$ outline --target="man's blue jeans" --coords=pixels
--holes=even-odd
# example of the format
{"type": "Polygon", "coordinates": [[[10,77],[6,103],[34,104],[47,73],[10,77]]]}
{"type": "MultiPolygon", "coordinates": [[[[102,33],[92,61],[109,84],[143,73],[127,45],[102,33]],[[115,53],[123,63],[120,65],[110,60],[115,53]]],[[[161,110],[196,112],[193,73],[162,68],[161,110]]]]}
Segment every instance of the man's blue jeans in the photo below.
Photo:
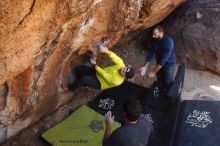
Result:
{"type": "Polygon", "coordinates": [[[169,89],[173,81],[175,67],[175,63],[166,63],[157,73],[157,79],[159,82],[159,83],[163,85],[165,89],[169,89]]]}

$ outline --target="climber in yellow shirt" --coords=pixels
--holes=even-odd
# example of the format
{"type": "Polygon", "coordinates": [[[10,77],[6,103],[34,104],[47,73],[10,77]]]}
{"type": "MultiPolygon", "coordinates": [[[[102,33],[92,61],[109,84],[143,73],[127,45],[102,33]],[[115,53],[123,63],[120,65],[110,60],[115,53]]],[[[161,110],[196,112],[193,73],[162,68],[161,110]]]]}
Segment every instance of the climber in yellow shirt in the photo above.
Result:
{"type": "Polygon", "coordinates": [[[77,78],[74,82],[68,85],[63,86],[61,87],[65,90],[73,91],[77,88],[83,86],[87,86],[96,89],[103,90],[121,85],[126,78],[128,79],[133,77],[134,75],[134,69],[129,67],[126,67],[122,59],[113,52],[109,50],[106,46],[100,46],[99,49],[100,53],[106,54],[111,59],[114,64],[103,69],[104,68],[102,68],[96,64],[96,60],[92,59],[90,61],[93,66],[80,65],[75,68],[75,71],[77,78]]]}

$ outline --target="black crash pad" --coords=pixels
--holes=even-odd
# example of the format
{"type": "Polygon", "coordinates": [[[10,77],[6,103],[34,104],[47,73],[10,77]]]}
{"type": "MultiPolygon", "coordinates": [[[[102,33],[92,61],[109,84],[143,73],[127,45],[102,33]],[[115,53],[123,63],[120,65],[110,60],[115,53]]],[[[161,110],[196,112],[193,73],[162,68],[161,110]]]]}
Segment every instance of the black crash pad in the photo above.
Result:
{"type": "Polygon", "coordinates": [[[122,85],[114,88],[108,89],[104,91],[96,97],[96,99],[88,104],[89,106],[99,113],[103,114],[103,116],[106,112],[110,110],[113,114],[115,116],[115,120],[121,123],[124,121],[123,116],[123,105],[125,101],[129,98],[135,98],[140,101],[143,107],[142,113],[142,117],[146,118],[149,122],[151,122],[153,126],[153,130],[151,134],[149,139],[148,146],[159,146],[162,144],[168,143],[172,133],[172,127],[169,126],[171,125],[175,125],[175,120],[176,112],[179,110],[176,110],[177,106],[173,106],[168,109],[168,110],[164,110],[164,108],[158,108],[161,106],[166,105],[165,98],[161,96],[160,95],[155,97],[153,92],[154,88],[148,88],[129,82],[125,81],[122,85]],[[168,141],[163,140],[165,139],[166,137],[168,141]],[[171,108],[172,109],[175,108],[174,110],[170,110],[171,108]],[[167,115],[173,115],[168,117],[167,115]],[[172,122],[167,122],[170,121],[172,122]]]}
{"type": "Polygon", "coordinates": [[[146,95],[149,91],[149,89],[129,82],[127,81],[125,81],[122,85],[109,89],[105,90],[100,94],[97,96],[95,100],[88,104],[89,106],[98,112],[104,115],[107,111],[111,110],[117,121],[122,122],[123,118],[123,105],[125,101],[129,98],[135,98],[143,100],[145,97],[146,99],[146,95]]]}
{"type": "Polygon", "coordinates": [[[180,98],[183,84],[185,69],[184,65],[180,65],[177,72],[175,79],[168,93],[172,93],[174,94],[169,94],[170,96],[169,98],[162,92],[163,90],[159,82],[154,82],[151,88],[147,88],[127,81],[124,81],[122,85],[112,88],[105,90],[98,95],[93,101],[88,104],[94,110],[103,115],[110,110],[113,114],[115,116],[115,120],[122,123],[124,121],[123,116],[123,105],[125,101],[129,98],[135,98],[140,101],[143,107],[142,116],[146,117],[152,124],[154,129],[151,134],[149,139],[148,146],[153,146],[170,145],[174,139],[175,126],[177,122],[177,118],[180,104],[180,98]],[[168,104],[170,99],[171,96],[172,102],[172,104],[168,104]]]}
{"type": "Polygon", "coordinates": [[[174,146],[219,146],[220,144],[220,101],[203,101],[187,100],[182,102],[179,117],[176,135],[177,135],[174,146]]]}
{"type": "Polygon", "coordinates": [[[112,112],[115,116],[116,121],[122,122],[123,120],[123,105],[126,100],[130,98],[135,98],[140,101],[142,105],[151,107],[152,109],[159,110],[163,110],[161,107],[161,109],[158,107],[165,105],[165,98],[161,96],[155,97],[151,88],[150,89],[133,83],[126,81],[121,85],[110,89],[108,89],[104,91],[96,97],[97,98],[88,104],[88,105],[95,110],[100,113],[104,115],[107,111],[111,110],[112,112]]]}

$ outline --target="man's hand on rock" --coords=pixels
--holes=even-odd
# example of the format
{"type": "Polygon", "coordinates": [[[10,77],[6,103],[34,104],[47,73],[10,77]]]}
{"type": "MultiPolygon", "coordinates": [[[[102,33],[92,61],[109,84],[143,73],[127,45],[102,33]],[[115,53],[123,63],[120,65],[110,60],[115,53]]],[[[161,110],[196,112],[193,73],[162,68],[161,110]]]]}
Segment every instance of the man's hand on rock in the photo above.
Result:
{"type": "Polygon", "coordinates": [[[109,49],[105,46],[100,45],[99,49],[100,53],[110,54],[110,53],[109,49]]]}

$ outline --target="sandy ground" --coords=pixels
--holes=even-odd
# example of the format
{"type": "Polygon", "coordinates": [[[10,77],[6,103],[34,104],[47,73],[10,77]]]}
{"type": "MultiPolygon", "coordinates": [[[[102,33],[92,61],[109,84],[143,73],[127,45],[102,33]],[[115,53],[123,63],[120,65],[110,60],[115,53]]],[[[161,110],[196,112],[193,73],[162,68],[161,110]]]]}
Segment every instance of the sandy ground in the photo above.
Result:
{"type": "MultiPolygon", "coordinates": [[[[90,100],[93,100],[89,97],[93,96],[94,97],[97,93],[90,89],[82,89],[77,90],[76,97],[71,101],[50,115],[40,120],[36,123],[30,127],[21,132],[17,135],[6,142],[1,146],[48,146],[48,144],[41,139],[40,135],[47,129],[55,125],[67,117],[70,113],[74,111],[79,104],[84,104],[90,100]],[[78,100],[77,97],[81,97],[78,100]]],[[[203,71],[198,71],[191,69],[186,69],[184,86],[182,94],[182,99],[185,100],[195,99],[198,100],[220,100],[220,76],[215,75],[211,73],[203,71]]],[[[124,60],[128,64],[134,67],[136,71],[136,75],[132,81],[138,84],[148,87],[152,84],[154,80],[150,80],[146,77],[141,77],[139,69],[144,64],[146,51],[140,44],[135,41],[131,41],[123,45],[119,45],[114,48],[113,51],[120,55],[124,60]]],[[[110,64],[110,62],[106,60],[105,61],[106,57],[102,57],[98,62],[102,62],[102,65],[110,64]]],[[[149,71],[154,67],[155,63],[150,66],[149,71]]]]}
{"type": "Polygon", "coordinates": [[[220,76],[218,76],[214,74],[208,72],[192,70],[193,69],[187,69],[185,75],[185,81],[182,95],[182,99],[187,100],[191,99],[202,100],[220,100],[220,76]]]}

